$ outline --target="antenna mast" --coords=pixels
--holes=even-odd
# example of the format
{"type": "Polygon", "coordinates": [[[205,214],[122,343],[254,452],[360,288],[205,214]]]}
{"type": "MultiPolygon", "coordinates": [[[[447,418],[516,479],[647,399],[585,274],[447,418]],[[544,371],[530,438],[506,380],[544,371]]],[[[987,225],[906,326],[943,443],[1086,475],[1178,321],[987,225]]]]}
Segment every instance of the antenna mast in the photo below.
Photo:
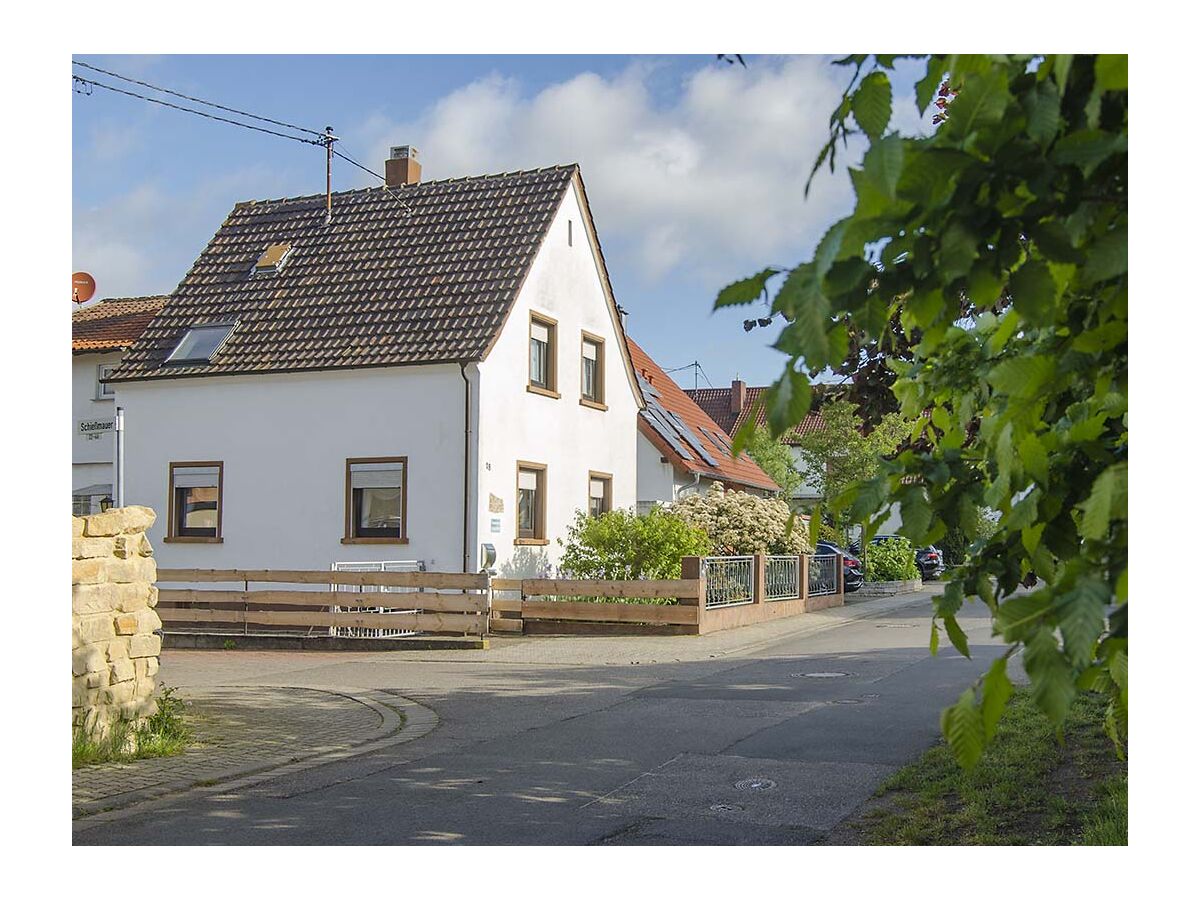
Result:
{"type": "Polygon", "coordinates": [[[333,133],[332,125],[325,128],[325,136],[323,140],[327,153],[327,160],[326,211],[325,224],[328,225],[332,222],[332,201],[331,178],[333,151],[333,145],[338,139],[333,133]]]}

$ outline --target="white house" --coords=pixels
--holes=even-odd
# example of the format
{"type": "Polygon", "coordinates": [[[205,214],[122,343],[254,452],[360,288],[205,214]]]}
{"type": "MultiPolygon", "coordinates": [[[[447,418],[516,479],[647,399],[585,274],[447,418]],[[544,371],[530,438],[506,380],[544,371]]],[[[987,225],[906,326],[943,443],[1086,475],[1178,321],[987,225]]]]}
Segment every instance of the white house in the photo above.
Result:
{"type": "Polygon", "coordinates": [[[776,494],[780,487],[747,455],[733,456],[731,438],[630,338],[629,348],[645,401],[639,420],[637,484],[638,509],[643,512],[656,503],[668,504],[693,491],[705,492],[716,481],[728,488],[764,496],[776,494]]]}
{"type": "Polygon", "coordinates": [[[501,574],[522,575],[542,572],[560,557],[558,544],[579,509],[595,513],[636,502],[637,419],[642,400],[577,165],[421,183],[414,150],[396,147],[387,163],[388,186],[333,194],[327,219],[326,195],[238,204],[114,375],[125,411],[126,502],[148,505],[160,513],[151,535],[161,565],[172,567],[322,569],[338,562],[399,561],[438,571],[476,571],[484,565],[481,544],[493,545],[501,574]]]}
{"type": "Polygon", "coordinates": [[[165,302],[165,297],[110,298],[73,310],[72,321],[72,496],[74,515],[84,515],[97,512],[113,502],[114,480],[114,451],[115,387],[104,381],[165,302]]]}

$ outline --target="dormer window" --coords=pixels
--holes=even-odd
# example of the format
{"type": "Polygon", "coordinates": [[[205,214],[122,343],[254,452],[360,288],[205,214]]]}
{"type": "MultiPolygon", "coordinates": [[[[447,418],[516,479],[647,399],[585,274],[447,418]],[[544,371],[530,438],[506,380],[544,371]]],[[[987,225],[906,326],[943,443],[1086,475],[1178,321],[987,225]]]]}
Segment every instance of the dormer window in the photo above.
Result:
{"type": "Polygon", "coordinates": [[[237,322],[227,322],[193,326],[188,329],[165,361],[165,364],[208,364],[225,343],[236,326],[237,322]]]}
{"type": "Polygon", "coordinates": [[[281,270],[292,251],[292,245],[288,243],[278,243],[269,245],[255,264],[253,274],[258,275],[274,274],[281,270]]]}

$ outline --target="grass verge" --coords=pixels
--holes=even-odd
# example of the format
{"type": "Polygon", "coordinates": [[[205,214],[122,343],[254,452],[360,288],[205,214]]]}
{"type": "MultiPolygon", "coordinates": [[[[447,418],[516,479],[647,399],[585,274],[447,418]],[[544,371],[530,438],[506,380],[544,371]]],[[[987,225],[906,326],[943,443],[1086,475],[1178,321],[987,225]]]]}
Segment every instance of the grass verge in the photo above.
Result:
{"type": "Polygon", "coordinates": [[[1127,770],[1103,730],[1105,700],[1096,694],[1080,695],[1068,717],[1061,742],[1026,690],[1018,691],[999,724],[995,740],[974,770],[965,773],[957,766],[948,747],[941,743],[914,763],[897,772],[882,785],[875,799],[845,828],[844,842],[890,845],[1016,845],[1127,844],[1127,770]]]}
{"type": "Polygon", "coordinates": [[[193,733],[184,715],[185,703],[177,694],[177,689],[164,686],[158,700],[156,713],[138,724],[127,722],[117,722],[103,738],[81,728],[74,728],[72,736],[72,768],[101,763],[155,757],[171,756],[182,752],[191,740],[193,733]]]}

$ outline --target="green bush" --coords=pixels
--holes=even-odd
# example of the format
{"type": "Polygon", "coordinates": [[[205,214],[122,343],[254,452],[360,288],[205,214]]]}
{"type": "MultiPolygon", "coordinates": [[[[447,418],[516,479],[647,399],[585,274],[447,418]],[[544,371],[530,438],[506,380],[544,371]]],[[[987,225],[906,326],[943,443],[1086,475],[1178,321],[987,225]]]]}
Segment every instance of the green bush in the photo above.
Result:
{"type": "Polygon", "coordinates": [[[795,555],[809,552],[807,529],[802,522],[795,518],[787,502],[782,499],[761,497],[741,491],[726,490],[718,481],[704,494],[691,494],[671,507],[670,514],[707,533],[714,553],[722,555],[746,555],[756,553],[795,555]]]}
{"type": "Polygon", "coordinates": [[[571,577],[620,580],[641,579],[673,579],[681,577],[681,560],[685,555],[703,556],[709,553],[709,539],[702,530],[656,506],[641,517],[628,510],[613,510],[598,517],[591,517],[580,510],[569,529],[567,541],[559,540],[564,549],[559,565],[560,570],[571,577]]]}
{"type": "Polygon", "coordinates": [[[909,580],[918,579],[920,575],[915,562],[915,549],[907,538],[897,537],[875,544],[870,544],[866,550],[865,573],[866,580],[871,582],[909,580]]]}

